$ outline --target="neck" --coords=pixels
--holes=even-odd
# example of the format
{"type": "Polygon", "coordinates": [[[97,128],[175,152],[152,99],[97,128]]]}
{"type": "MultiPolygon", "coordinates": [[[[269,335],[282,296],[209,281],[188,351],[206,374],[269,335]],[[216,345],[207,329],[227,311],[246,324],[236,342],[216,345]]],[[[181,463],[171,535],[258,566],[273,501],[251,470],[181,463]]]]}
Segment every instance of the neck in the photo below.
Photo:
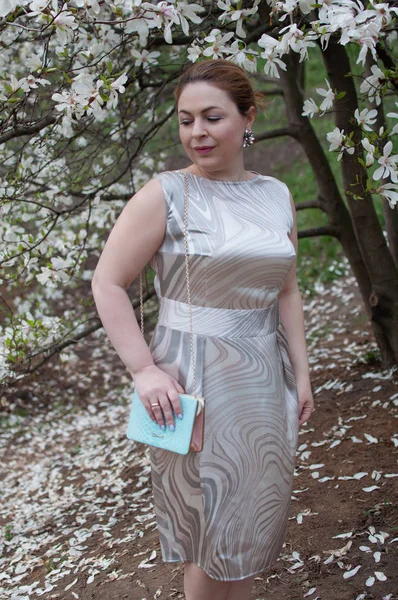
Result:
{"type": "Polygon", "coordinates": [[[219,169],[215,170],[211,169],[207,169],[200,167],[196,164],[193,164],[187,169],[192,172],[192,173],[204,178],[216,180],[221,181],[242,181],[250,179],[249,172],[245,170],[243,165],[238,169],[233,171],[229,170],[226,173],[225,169],[219,169]]]}

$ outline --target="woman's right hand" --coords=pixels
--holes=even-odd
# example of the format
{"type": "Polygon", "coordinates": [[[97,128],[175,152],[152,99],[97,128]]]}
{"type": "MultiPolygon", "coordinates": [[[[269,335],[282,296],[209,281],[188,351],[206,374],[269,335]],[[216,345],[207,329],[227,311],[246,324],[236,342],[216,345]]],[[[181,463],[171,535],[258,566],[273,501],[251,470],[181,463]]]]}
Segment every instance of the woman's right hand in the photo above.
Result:
{"type": "Polygon", "coordinates": [[[172,408],[177,416],[183,413],[179,397],[179,393],[185,393],[184,388],[171,376],[155,365],[149,365],[133,373],[133,377],[136,390],[151,419],[161,427],[165,428],[165,420],[167,425],[173,429],[175,427],[172,408]],[[156,403],[158,403],[158,406],[151,406],[156,403]]]}

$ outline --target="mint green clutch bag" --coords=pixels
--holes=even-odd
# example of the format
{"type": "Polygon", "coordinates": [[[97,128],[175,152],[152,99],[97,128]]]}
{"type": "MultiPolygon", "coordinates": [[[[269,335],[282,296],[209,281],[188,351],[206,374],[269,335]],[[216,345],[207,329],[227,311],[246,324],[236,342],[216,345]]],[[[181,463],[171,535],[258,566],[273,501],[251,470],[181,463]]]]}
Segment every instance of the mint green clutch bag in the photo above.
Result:
{"type": "Polygon", "coordinates": [[[138,393],[134,389],[132,400],[130,416],[127,432],[127,438],[143,443],[148,444],[174,452],[182,454],[187,454],[190,448],[192,437],[195,417],[197,413],[201,412],[203,400],[188,394],[179,394],[183,416],[182,420],[176,418],[173,410],[175,426],[175,431],[168,430],[168,427],[163,431],[158,424],[153,422],[139,397],[138,393]]]}

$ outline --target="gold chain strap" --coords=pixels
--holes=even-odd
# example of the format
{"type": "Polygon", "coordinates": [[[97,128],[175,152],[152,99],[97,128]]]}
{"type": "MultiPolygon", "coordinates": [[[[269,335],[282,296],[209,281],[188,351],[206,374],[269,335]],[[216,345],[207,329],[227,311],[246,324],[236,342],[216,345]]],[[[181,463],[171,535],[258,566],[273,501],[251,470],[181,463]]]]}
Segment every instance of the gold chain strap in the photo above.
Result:
{"type": "MultiPolygon", "coordinates": [[[[190,286],[188,262],[188,255],[189,257],[187,233],[188,223],[188,211],[189,191],[189,187],[187,174],[182,170],[185,182],[184,207],[184,237],[185,259],[186,281],[187,297],[189,308],[190,330],[190,337],[191,359],[193,378],[193,388],[194,390],[192,395],[196,397],[196,377],[195,360],[193,336],[192,311],[190,291],[190,286]]],[[[139,287],[140,299],[140,319],[142,336],[144,337],[143,297],[142,271],[140,273],[139,287]]]]}

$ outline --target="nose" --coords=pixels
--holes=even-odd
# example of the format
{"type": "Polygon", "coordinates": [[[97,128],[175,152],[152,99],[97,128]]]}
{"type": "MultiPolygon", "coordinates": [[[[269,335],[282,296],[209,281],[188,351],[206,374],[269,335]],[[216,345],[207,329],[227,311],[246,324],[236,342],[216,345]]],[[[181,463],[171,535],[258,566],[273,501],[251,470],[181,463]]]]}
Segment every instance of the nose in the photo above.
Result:
{"type": "Polygon", "coordinates": [[[195,137],[203,137],[207,133],[202,120],[200,119],[196,119],[193,124],[192,132],[192,136],[195,137]]]}

